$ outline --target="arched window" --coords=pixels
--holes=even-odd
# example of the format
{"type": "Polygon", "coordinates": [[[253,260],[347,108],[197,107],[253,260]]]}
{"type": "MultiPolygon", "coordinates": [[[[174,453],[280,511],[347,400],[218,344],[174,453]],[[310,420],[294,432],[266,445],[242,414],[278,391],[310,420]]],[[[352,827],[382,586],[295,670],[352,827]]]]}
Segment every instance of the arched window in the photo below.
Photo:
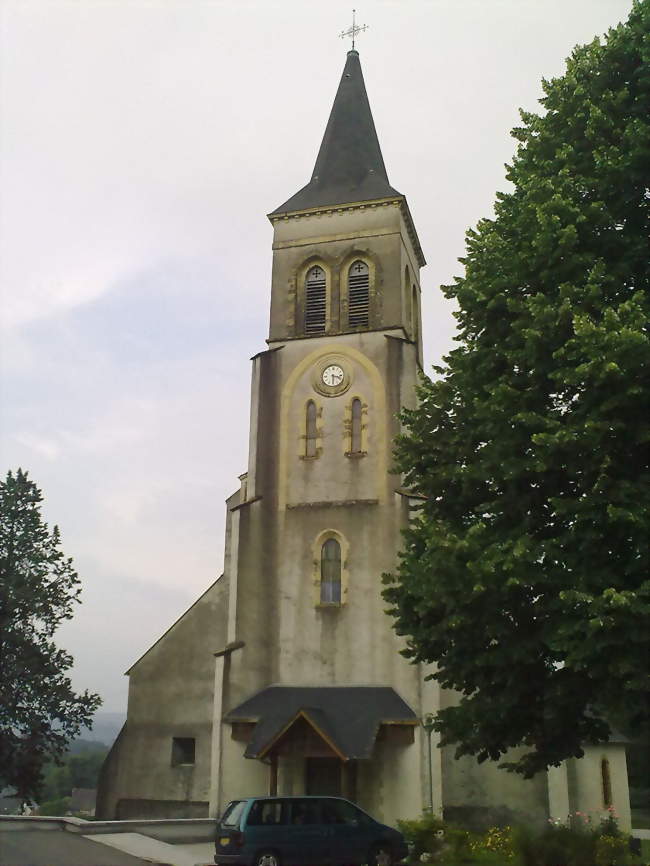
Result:
{"type": "Polygon", "coordinates": [[[306,407],[306,434],[305,457],[315,457],[317,452],[317,411],[316,406],[313,400],[309,400],[306,407]]]}
{"type": "Polygon", "coordinates": [[[341,604],[341,547],[337,540],[331,538],[325,541],[321,549],[321,566],[320,599],[321,603],[341,604]]]}
{"type": "Polygon", "coordinates": [[[313,266],[308,270],[305,280],[305,332],[308,334],[325,332],[326,324],[326,295],[327,291],[325,270],[319,266],[313,266]]]}
{"type": "Polygon", "coordinates": [[[354,398],[351,405],[350,450],[351,453],[360,453],[362,450],[362,404],[360,398],[354,398]]]}
{"type": "Polygon", "coordinates": [[[368,327],[369,321],[369,267],[363,261],[357,260],[350,267],[348,273],[348,319],[350,328],[368,327]]]}
{"type": "Polygon", "coordinates": [[[414,342],[418,343],[419,339],[418,327],[419,325],[419,314],[417,288],[414,284],[412,287],[412,305],[411,309],[412,319],[412,335],[414,342]]]}
{"type": "Polygon", "coordinates": [[[601,773],[603,797],[603,803],[606,808],[612,805],[612,795],[611,780],[609,760],[606,758],[601,759],[601,773]]]}

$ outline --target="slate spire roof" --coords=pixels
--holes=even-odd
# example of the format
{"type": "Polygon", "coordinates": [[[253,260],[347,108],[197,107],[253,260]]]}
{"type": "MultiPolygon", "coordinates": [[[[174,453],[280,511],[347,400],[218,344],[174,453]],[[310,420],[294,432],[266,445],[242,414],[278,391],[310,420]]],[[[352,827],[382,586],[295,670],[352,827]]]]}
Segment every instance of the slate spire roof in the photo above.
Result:
{"type": "Polygon", "coordinates": [[[358,51],[350,49],[310,182],[272,213],[277,214],[325,206],[403,196],[390,186],[376,132],[366,91],[358,51]]]}

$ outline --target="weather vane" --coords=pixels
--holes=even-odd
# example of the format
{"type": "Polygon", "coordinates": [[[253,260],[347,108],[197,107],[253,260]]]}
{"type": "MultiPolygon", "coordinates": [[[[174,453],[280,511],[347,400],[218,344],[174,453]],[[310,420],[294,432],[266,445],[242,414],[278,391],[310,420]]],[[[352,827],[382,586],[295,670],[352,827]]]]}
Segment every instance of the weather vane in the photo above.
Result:
{"type": "Polygon", "coordinates": [[[357,25],[355,16],[357,11],[353,8],[353,23],[351,27],[343,31],[339,34],[340,38],[344,38],[349,37],[352,39],[352,50],[356,49],[355,48],[355,38],[357,34],[364,31],[368,29],[368,25],[357,25]]]}

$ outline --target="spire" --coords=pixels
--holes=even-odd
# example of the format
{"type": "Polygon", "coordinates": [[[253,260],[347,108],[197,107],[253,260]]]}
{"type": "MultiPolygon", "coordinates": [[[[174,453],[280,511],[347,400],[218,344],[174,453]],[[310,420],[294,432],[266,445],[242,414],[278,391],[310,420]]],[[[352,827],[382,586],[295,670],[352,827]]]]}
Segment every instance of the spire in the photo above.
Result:
{"type": "Polygon", "coordinates": [[[376,132],[363,78],[358,51],[350,50],[347,55],[347,59],[310,182],[272,213],[276,214],[333,205],[398,196],[403,197],[389,183],[376,132]]]}

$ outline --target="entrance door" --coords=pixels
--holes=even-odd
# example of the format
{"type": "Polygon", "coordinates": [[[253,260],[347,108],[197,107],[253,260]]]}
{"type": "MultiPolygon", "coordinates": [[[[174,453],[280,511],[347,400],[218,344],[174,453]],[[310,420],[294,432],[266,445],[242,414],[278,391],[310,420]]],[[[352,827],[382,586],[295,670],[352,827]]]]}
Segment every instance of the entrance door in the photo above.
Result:
{"type": "Polygon", "coordinates": [[[305,790],[307,795],[335,796],[341,796],[341,761],[337,758],[307,758],[305,765],[306,778],[305,783],[305,790]]]}

